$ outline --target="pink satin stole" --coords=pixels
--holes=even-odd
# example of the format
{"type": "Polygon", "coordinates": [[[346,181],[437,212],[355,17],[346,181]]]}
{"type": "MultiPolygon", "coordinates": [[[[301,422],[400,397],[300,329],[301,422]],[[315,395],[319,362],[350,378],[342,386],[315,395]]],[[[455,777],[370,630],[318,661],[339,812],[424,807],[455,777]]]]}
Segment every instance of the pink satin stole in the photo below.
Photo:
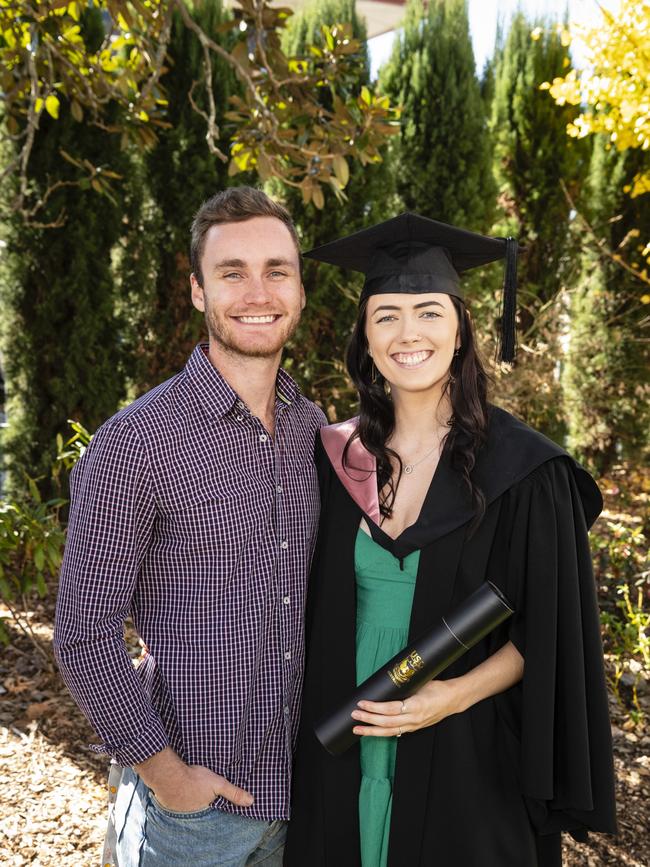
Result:
{"type": "Polygon", "coordinates": [[[355,438],[347,452],[346,466],[343,467],[342,460],[343,452],[350,437],[356,430],[358,421],[356,417],[347,421],[321,428],[320,434],[327,455],[339,479],[354,501],[371,520],[379,525],[380,515],[376,474],[376,459],[364,447],[359,438],[355,438]]]}

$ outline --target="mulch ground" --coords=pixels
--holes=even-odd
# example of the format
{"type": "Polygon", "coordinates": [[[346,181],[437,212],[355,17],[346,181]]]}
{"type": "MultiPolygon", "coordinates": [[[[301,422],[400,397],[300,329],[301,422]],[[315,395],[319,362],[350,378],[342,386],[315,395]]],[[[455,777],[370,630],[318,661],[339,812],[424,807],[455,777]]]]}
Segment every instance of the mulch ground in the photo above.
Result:
{"type": "MultiPolygon", "coordinates": [[[[0,663],[0,864],[4,867],[31,865],[38,867],[99,867],[105,822],[107,761],[88,750],[94,735],[58,677],[35,652],[28,639],[13,628],[7,610],[0,607],[0,616],[14,636],[11,646],[2,649],[0,663]]],[[[646,691],[639,696],[646,712],[645,721],[634,726],[613,697],[611,702],[620,832],[617,839],[593,834],[589,846],[566,841],[564,862],[567,867],[599,867],[605,865],[648,867],[650,858],[650,695],[646,691]]],[[[46,647],[52,640],[52,606],[55,594],[51,593],[46,602],[31,614],[32,627],[46,647]]],[[[130,636],[130,648],[137,653],[137,642],[130,636]]]]}

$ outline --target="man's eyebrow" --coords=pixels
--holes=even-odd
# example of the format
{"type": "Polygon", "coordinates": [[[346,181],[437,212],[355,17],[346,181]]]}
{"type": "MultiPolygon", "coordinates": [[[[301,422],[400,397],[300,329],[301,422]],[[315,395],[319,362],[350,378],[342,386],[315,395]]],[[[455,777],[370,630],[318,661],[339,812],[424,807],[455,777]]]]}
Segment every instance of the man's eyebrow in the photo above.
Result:
{"type": "Polygon", "coordinates": [[[289,259],[279,257],[268,259],[265,264],[268,267],[286,266],[291,267],[296,267],[296,262],[289,259]]]}
{"type": "MultiPolygon", "coordinates": [[[[218,270],[226,268],[235,268],[244,269],[248,267],[247,263],[243,260],[234,258],[235,259],[226,259],[216,262],[214,266],[214,270],[218,270]]],[[[296,268],[296,263],[288,259],[280,257],[266,259],[265,267],[276,267],[280,266],[296,268]]]]}
{"type": "MultiPolygon", "coordinates": [[[[422,302],[414,305],[413,309],[421,309],[421,308],[433,305],[444,307],[441,303],[433,300],[422,302]]],[[[389,310],[393,311],[402,309],[401,307],[393,305],[381,305],[376,308],[371,315],[374,315],[378,312],[384,310],[389,310]]]]}
{"type": "Polygon", "coordinates": [[[225,259],[215,263],[214,270],[231,267],[238,268],[245,268],[246,264],[243,260],[239,259],[225,259]]]}

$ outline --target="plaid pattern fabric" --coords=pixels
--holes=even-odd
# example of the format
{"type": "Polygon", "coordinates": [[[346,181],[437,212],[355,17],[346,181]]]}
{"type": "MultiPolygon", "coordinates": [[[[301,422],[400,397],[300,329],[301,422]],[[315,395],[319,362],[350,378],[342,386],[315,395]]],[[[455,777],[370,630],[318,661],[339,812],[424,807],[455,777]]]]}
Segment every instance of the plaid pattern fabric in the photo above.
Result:
{"type": "Polygon", "coordinates": [[[205,347],[197,346],[184,370],[111,418],[98,431],[71,476],[72,505],[57,605],[55,652],[65,682],[104,743],[98,748],[125,766],[137,764],[169,744],[187,763],[204,765],[254,794],[254,806],[244,810],[218,798],[216,808],[265,820],[288,818],[292,752],[299,713],[304,650],[303,623],[305,586],[317,528],[319,493],[313,458],[314,437],[326,418],[318,408],[301,396],[291,377],[279,370],[276,388],[276,431],[272,439],[209,361],[205,347]],[[130,614],[148,651],[135,669],[123,641],[123,621],[130,614]]]}

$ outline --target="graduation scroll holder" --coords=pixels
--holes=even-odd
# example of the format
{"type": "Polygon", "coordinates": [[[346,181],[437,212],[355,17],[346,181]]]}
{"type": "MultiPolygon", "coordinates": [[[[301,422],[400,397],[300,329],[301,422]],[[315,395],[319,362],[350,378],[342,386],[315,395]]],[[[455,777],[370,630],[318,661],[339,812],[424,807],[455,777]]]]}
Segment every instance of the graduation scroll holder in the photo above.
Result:
{"type": "Polygon", "coordinates": [[[498,588],[490,582],[484,582],[480,587],[428,632],[409,644],[357,688],[350,698],[316,724],[315,733],[322,745],[334,756],[340,755],[361,739],[351,731],[358,723],[350,716],[360,700],[382,702],[405,699],[416,691],[426,682],[437,676],[514,613],[508,601],[498,588]]]}

